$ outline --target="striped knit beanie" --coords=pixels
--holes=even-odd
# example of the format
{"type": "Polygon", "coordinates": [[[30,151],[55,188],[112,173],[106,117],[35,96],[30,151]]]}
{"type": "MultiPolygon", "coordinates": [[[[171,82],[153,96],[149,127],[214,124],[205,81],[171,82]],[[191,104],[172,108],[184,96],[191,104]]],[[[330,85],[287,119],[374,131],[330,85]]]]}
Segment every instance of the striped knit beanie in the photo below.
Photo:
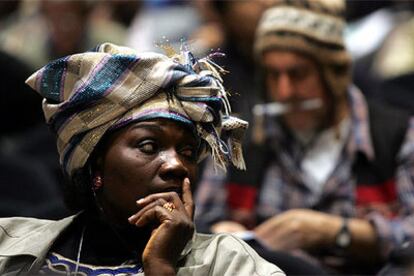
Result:
{"type": "Polygon", "coordinates": [[[329,89],[336,98],[343,98],[351,79],[350,65],[351,67],[351,58],[345,47],[343,36],[345,24],[344,18],[345,4],[343,0],[274,0],[272,5],[264,12],[258,26],[255,43],[255,53],[259,60],[262,54],[267,50],[276,49],[295,51],[309,56],[315,60],[321,67],[322,75],[329,89]]]}
{"type": "Polygon", "coordinates": [[[83,167],[96,146],[106,132],[124,126],[130,122],[158,118],[165,118],[191,125],[210,150],[216,165],[225,169],[227,162],[233,163],[237,168],[245,169],[241,149],[241,140],[248,123],[230,115],[230,108],[220,75],[222,69],[208,58],[197,59],[185,48],[179,53],[170,52],[171,56],[148,52],[139,53],[128,48],[106,43],[97,47],[94,51],[68,56],[51,62],[33,74],[26,82],[43,97],[43,108],[46,120],[57,136],[57,144],[61,164],[68,175],[73,175],[74,171],[83,167]],[[228,138],[223,140],[221,135],[228,138]]]}

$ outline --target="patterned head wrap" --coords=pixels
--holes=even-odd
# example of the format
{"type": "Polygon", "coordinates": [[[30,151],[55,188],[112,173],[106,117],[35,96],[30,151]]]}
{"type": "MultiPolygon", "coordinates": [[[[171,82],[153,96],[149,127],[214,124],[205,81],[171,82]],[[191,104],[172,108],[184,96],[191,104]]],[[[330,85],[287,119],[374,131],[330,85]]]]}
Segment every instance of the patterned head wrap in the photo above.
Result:
{"type": "Polygon", "coordinates": [[[344,0],[273,0],[272,5],[265,11],[260,20],[256,34],[255,47],[255,54],[260,57],[263,52],[273,49],[292,50],[311,56],[321,66],[322,72],[322,76],[325,80],[328,87],[336,98],[341,98],[345,96],[350,82],[351,76],[350,68],[351,64],[351,58],[345,47],[343,36],[345,24],[344,18],[345,6],[344,0]]]}
{"type": "Polygon", "coordinates": [[[243,120],[230,116],[230,108],[220,75],[224,71],[208,58],[196,60],[188,50],[182,50],[180,54],[175,54],[170,57],[160,54],[148,52],[138,53],[132,49],[107,43],[97,47],[94,51],[68,56],[51,62],[33,74],[26,82],[43,97],[43,108],[46,121],[57,134],[57,144],[61,164],[70,177],[75,170],[83,167],[96,146],[107,131],[124,126],[132,121],[159,118],[166,118],[193,125],[199,137],[207,143],[216,165],[224,169],[229,160],[238,168],[245,169],[241,148],[241,141],[248,124],[243,120]]]}

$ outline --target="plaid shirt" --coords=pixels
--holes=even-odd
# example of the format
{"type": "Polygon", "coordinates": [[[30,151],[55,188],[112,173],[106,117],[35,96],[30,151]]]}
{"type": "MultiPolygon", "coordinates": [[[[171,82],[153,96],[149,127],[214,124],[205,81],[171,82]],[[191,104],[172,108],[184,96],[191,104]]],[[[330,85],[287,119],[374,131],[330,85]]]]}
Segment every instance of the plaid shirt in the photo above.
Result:
{"type": "MultiPolygon", "coordinates": [[[[360,91],[353,87],[349,91],[349,95],[351,111],[351,130],[337,163],[322,189],[321,193],[315,193],[310,187],[300,165],[305,152],[282,132],[280,126],[275,123],[266,126],[267,135],[271,136],[273,142],[269,145],[273,158],[264,170],[264,174],[260,189],[255,196],[256,200],[254,207],[255,216],[265,219],[289,209],[300,208],[307,208],[328,213],[349,217],[356,216],[359,212],[355,206],[356,188],[355,177],[352,173],[351,167],[357,153],[363,153],[368,160],[373,160],[375,155],[371,139],[367,105],[363,96],[360,91]]],[[[412,211],[414,207],[414,118],[411,118],[404,141],[397,156],[397,166],[395,178],[398,206],[397,215],[392,218],[385,216],[383,211],[372,208],[364,213],[362,217],[369,219],[377,230],[383,254],[387,255],[392,248],[400,245],[410,237],[414,237],[414,215],[412,211]]],[[[232,219],[232,211],[229,207],[232,195],[227,183],[226,175],[215,172],[210,162],[207,163],[196,193],[196,224],[200,231],[208,231],[210,225],[221,220],[232,219]]],[[[253,192],[246,191],[246,196],[253,192]]],[[[238,200],[244,199],[239,195],[238,200]]]]}

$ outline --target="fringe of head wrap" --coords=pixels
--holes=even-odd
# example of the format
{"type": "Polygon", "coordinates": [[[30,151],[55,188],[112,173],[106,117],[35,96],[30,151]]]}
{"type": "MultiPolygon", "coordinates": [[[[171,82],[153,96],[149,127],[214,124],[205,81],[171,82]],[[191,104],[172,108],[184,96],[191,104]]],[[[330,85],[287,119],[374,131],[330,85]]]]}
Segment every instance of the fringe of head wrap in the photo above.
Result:
{"type": "Polygon", "coordinates": [[[192,69],[201,76],[207,76],[216,79],[215,83],[218,87],[217,96],[222,100],[223,108],[221,118],[221,126],[218,128],[213,126],[213,130],[208,130],[201,125],[197,125],[197,131],[200,137],[208,143],[216,170],[219,169],[226,171],[227,163],[231,162],[237,169],[245,170],[246,167],[242,151],[242,142],[244,134],[248,126],[247,122],[231,115],[231,108],[226,91],[223,85],[223,80],[221,75],[229,73],[214,62],[211,58],[217,56],[225,55],[217,52],[201,59],[195,59],[191,52],[187,48],[184,44],[181,49],[181,53],[172,57],[184,64],[191,64],[192,69]],[[222,139],[221,136],[228,137],[222,139]]]}

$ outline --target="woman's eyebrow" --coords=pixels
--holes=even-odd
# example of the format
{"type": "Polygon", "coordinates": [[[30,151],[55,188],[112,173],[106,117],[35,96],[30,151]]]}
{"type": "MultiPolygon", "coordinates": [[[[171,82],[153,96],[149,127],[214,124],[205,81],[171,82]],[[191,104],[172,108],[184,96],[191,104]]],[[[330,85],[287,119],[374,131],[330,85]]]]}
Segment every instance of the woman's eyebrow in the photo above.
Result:
{"type": "Polygon", "coordinates": [[[162,127],[157,124],[149,123],[140,123],[132,125],[130,129],[131,131],[137,129],[145,129],[157,132],[163,132],[163,131],[162,127]]]}

